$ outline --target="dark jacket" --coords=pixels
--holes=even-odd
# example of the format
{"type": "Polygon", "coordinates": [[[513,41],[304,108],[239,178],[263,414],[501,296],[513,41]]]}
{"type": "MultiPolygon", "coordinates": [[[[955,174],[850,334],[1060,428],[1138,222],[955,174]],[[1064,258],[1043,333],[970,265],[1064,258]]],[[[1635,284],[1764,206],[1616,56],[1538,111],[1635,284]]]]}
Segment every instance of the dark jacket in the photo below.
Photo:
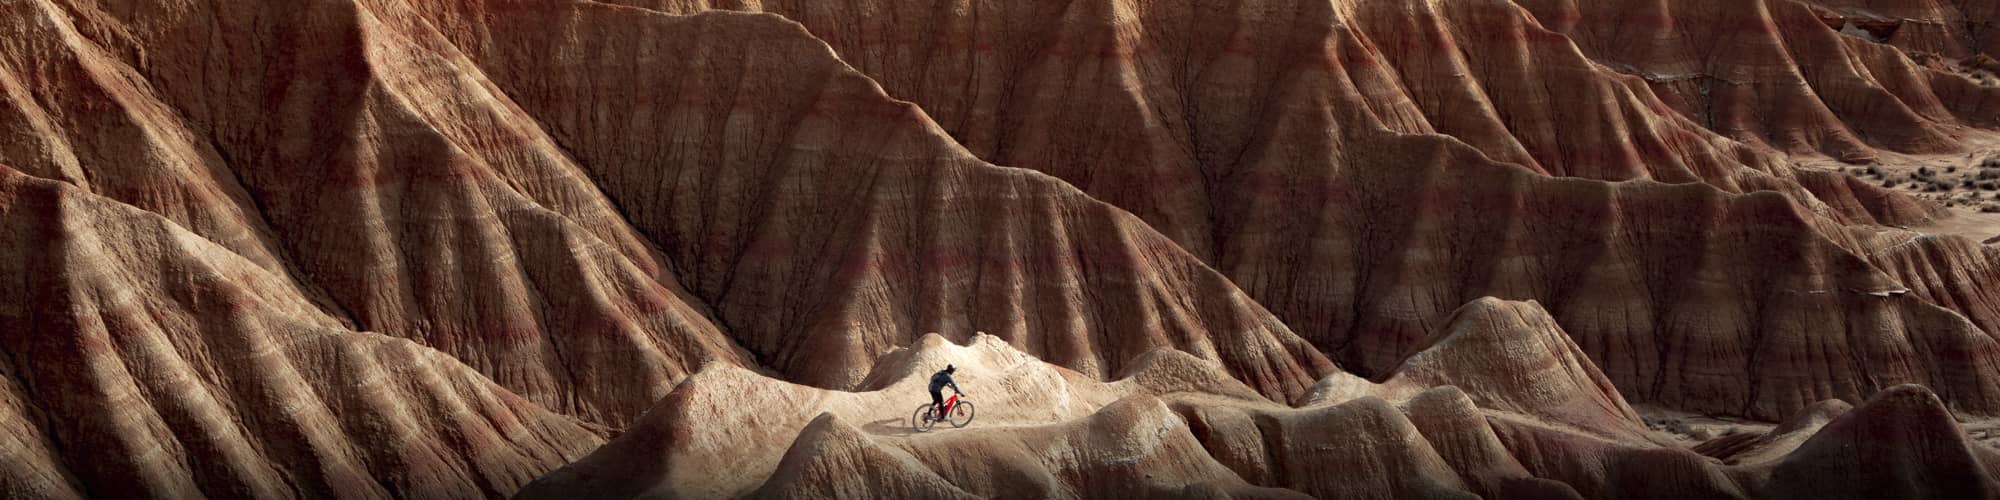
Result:
{"type": "Polygon", "coordinates": [[[943,371],[938,371],[931,377],[928,390],[933,393],[939,392],[942,387],[949,386],[956,392],[963,393],[955,383],[949,372],[943,371]]]}

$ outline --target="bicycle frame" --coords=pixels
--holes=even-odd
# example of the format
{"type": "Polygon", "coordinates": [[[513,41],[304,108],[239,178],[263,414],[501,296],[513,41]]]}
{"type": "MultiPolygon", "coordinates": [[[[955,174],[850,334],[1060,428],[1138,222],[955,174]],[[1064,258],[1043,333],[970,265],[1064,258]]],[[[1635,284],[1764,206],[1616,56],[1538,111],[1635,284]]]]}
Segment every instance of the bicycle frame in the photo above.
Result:
{"type": "Polygon", "coordinates": [[[950,414],[950,410],[954,408],[959,399],[960,395],[955,393],[944,401],[943,410],[939,412],[940,417],[945,416],[950,414]]]}

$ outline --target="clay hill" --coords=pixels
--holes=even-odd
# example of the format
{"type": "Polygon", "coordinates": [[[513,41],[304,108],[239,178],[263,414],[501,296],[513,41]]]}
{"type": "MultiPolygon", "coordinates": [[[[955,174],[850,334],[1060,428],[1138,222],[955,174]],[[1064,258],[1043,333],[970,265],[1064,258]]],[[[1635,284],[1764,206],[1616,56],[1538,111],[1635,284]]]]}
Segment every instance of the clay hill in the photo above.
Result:
{"type": "Polygon", "coordinates": [[[1957,199],[2000,196],[1978,183],[2000,160],[2000,3],[1993,0],[1019,0],[305,0],[22,0],[0,3],[0,372],[0,498],[2000,498],[2000,454],[1988,442],[2000,420],[1999,219],[1909,188],[1948,184],[1957,199]],[[979,413],[971,426],[915,433],[908,424],[932,372],[950,363],[979,413]],[[1723,433],[1691,432],[1679,415],[1728,423],[1723,433]]]}

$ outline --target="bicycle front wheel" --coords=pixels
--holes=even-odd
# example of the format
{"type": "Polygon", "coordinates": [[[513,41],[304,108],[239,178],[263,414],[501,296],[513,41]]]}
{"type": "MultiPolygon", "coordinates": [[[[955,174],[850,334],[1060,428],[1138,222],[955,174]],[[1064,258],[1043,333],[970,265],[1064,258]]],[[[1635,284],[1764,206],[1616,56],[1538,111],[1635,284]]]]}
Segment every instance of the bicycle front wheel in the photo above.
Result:
{"type": "Polygon", "coordinates": [[[956,428],[962,428],[969,424],[972,420],[975,414],[975,406],[969,401],[960,401],[952,407],[951,413],[948,417],[949,422],[956,428]]]}
{"type": "Polygon", "coordinates": [[[912,416],[911,423],[912,427],[915,432],[926,432],[931,429],[935,422],[926,418],[932,411],[933,405],[929,404],[923,404],[918,407],[912,416]]]}

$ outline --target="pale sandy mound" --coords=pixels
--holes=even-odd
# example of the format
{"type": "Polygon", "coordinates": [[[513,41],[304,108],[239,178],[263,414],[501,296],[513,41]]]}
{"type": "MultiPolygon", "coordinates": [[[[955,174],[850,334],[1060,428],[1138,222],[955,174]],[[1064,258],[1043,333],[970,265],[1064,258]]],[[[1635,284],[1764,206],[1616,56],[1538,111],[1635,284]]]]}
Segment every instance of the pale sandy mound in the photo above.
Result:
{"type": "Polygon", "coordinates": [[[1220,368],[1179,352],[1165,351],[1151,356],[1126,378],[1107,383],[1031,358],[994,336],[978,335],[967,345],[955,345],[934,334],[923,337],[916,346],[884,354],[876,372],[864,378],[872,389],[865,392],[835,391],[788,383],[729,365],[715,364],[691,376],[619,438],[580,461],[538,481],[521,493],[528,498],[671,496],[720,497],[743,495],[759,487],[778,465],[783,453],[815,418],[826,413],[865,433],[892,436],[911,434],[910,420],[918,406],[929,403],[925,388],[931,374],[949,363],[959,367],[956,379],[977,409],[975,424],[985,434],[1001,428],[1052,425],[1083,418],[1125,395],[1174,393],[1195,390],[1241,404],[1272,405],[1245,386],[1222,374],[1220,368]]]}
{"type": "MultiPolygon", "coordinates": [[[[722,364],[695,374],[632,429],[591,455],[524,488],[522,498],[827,497],[886,491],[916,497],[968,495],[1064,498],[1117,496],[1286,497],[1337,495],[1476,498],[1464,480],[1428,443],[1401,409],[1375,398],[1296,411],[1261,399],[1241,383],[1225,382],[1219,367],[1168,350],[1150,357],[1134,374],[1114,382],[1098,382],[1025,356],[991,336],[978,336],[970,346],[953,345],[932,334],[916,347],[887,355],[878,365],[894,378],[870,376],[882,389],[860,393],[824,390],[786,383],[722,364]],[[960,365],[959,381],[980,409],[971,428],[915,433],[908,429],[911,410],[925,399],[921,391],[932,366],[960,365]],[[1328,470],[1371,471],[1357,474],[1322,474],[1328,470]]],[[[1529,479],[1523,473],[1503,479],[1529,479]]]]}
{"type": "Polygon", "coordinates": [[[879,461],[888,461],[894,473],[881,476],[896,484],[949,495],[965,493],[984,498],[1146,498],[1169,497],[1207,498],[1218,493],[1229,498],[1307,498],[1293,491],[1254,487],[1209,456],[1181,418],[1158,399],[1144,395],[1124,398],[1084,418],[1053,425],[921,435],[903,438],[869,436],[828,414],[808,427],[772,477],[755,496],[778,498],[853,498],[888,494],[892,489],[857,490],[855,478],[874,471],[879,461]]]}
{"type": "Polygon", "coordinates": [[[1324,379],[1303,408],[1274,404],[1223,375],[1221,367],[1171,350],[1149,355],[1125,378],[1105,383],[1040,361],[989,335],[958,346],[934,334],[876,360],[864,392],[835,391],[791,384],[720,364],[693,375],[627,432],[584,459],[527,485],[522,498],[922,498],[1275,497],[1362,498],[1796,498],[1806,487],[1789,478],[1808,477],[1852,461],[1813,442],[1879,438],[1875,477],[1895,483],[1932,475],[1944,481],[1929,489],[1909,490],[1919,498],[1951,498],[1992,481],[1981,452],[1939,445],[1930,436],[1964,436],[1941,408],[1880,403],[1937,398],[1921,388],[1898,389],[1867,405],[1870,425],[1826,423],[1839,405],[1827,402],[1755,443],[1736,443],[1739,467],[1685,448],[1647,430],[1600,373],[1533,303],[1485,299],[1464,305],[1443,334],[1380,385],[1345,373],[1324,379]],[[970,428],[914,433],[906,427],[930,372],[946,363],[962,366],[959,379],[980,409],[970,428]]]}
{"type": "MultiPolygon", "coordinates": [[[[878,444],[873,436],[847,423],[829,412],[817,418],[802,431],[769,479],[753,496],[764,498],[857,498],[868,497],[899,498],[974,499],[980,497],[965,491],[935,473],[905,450],[878,444]]],[[[961,450],[965,453],[984,453],[984,450],[961,450]]]]}
{"type": "Polygon", "coordinates": [[[1354,376],[1338,375],[1322,380],[1306,400],[1307,405],[1341,401],[1366,394],[1397,400],[1406,400],[1432,387],[1453,386],[1481,408],[1529,415],[1551,423],[1566,425],[1613,439],[1646,441],[1654,438],[1617,390],[1537,302],[1514,302],[1487,297],[1461,306],[1425,348],[1405,360],[1383,383],[1375,384],[1354,376]]]}

